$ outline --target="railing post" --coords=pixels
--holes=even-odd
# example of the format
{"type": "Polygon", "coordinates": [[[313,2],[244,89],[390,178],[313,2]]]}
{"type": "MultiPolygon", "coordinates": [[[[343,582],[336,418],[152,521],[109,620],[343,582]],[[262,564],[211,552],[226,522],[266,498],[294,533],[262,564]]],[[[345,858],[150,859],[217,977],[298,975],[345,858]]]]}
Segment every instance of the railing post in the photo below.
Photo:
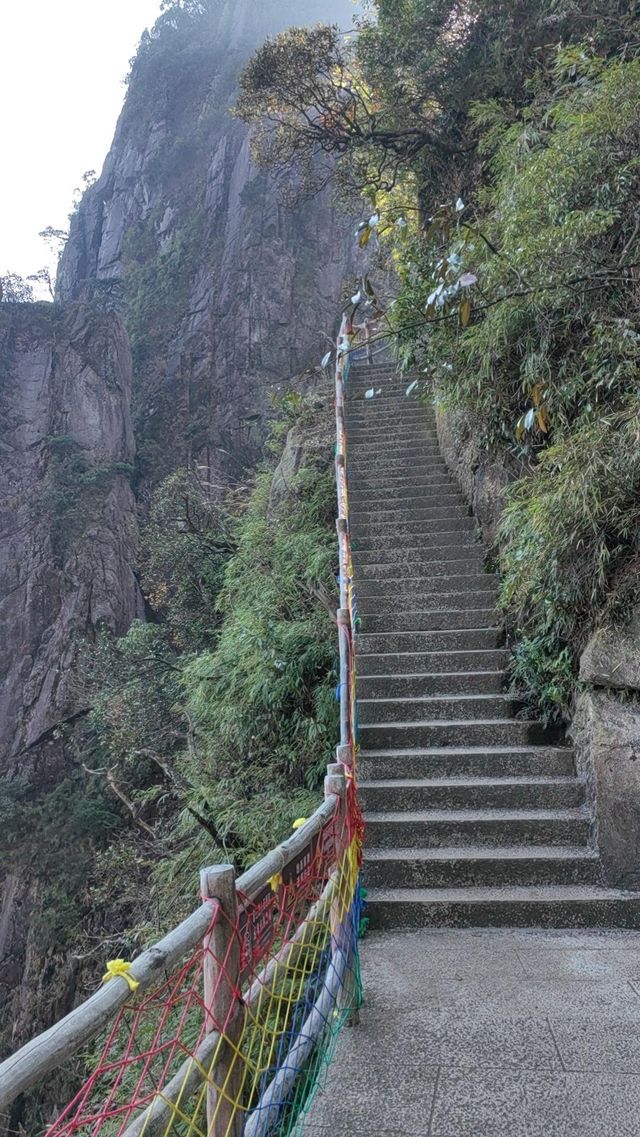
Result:
{"type": "MultiPolygon", "coordinates": [[[[336,1000],[336,1010],[347,1009],[350,1023],[354,1025],[358,1022],[359,1014],[355,999],[356,981],[354,970],[354,945],[352,937],[352,930],[347,919],[345,888],[345,866],[344,861],[347,850],[340,841],[337,883],[329,914],[331,933],[332,953],[335,968],[345,975],[336,1000]],[[344,968],[340,962],[340,955],[344,960],[344,968]]],[[[340,837],[347,825],[347,786],[344,766],[340,763],[328,764],[325,782],[325,798],[334,794],[339,798],[340,837]]]]}
{"type": "Polygon", "coordinates": [[[206,1032],[218,1031],[223,1038],[217,1059],[209,1072],[209,1085],[207,1091],[207,1137],[241,1137],[243,1126],[243,1114],[238,1105],[243,1087],[244,1069],[239,1047],[243,1026],[244,1008],[239,1000],[240,982],[240,943],[237,931],[238,907],[234,868],[230,864],[204,868],[201,872],[201,891],[203,899],[217,900],[221,912],[204,940],[204,960],[203,977],[206,1032]]]}

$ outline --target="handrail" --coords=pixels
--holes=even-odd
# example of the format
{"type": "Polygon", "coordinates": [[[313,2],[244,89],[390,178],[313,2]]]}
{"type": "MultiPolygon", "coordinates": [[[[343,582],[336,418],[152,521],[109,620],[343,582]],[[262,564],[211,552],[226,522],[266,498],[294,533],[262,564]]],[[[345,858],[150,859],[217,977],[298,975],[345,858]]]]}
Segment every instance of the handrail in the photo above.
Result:
{"type": "Polygon", "coordinates": [[[337,758],[349,771],[353,772],[355,761],[355,745],[356,741],[353,638],[355,629],[353,594],[353,578],[349,531],[349,510],[347,472],[347,445],[345,411],[346,390],[351,366],[352,341],[356,334],[351,317],[345,314],[342,319],[336,350],[335,391],[336,435],[336,480],[338,511],[337,525],[339,548],[339,607],[337,615],[339,638],[340,682],[340,742],[337,752],[337,758]]]}
{"type": "MultiPolygon", "coordinates": [[[[0,1064],[0,1109],[7,1108],[16,1097],[32,1088],[46,1075],[57,1069],[105,1027],[131,998],[126,982],[106,984],[57,1023],[33,1039],[0,1064]]],[[[164,973],[168,972],[202,941],[212,920],[212,902],[207,900],[166,936],[135,959],[128,970],[141,991],[151,986],[164,973]]],[[[241,901],[250,900],[265,886],[270,878],[294,860],[335,813],[337,798],[332,796],[326,799],[309,819],[287,840],[275,848],[237,879],[236,888],[241,901]]]]}

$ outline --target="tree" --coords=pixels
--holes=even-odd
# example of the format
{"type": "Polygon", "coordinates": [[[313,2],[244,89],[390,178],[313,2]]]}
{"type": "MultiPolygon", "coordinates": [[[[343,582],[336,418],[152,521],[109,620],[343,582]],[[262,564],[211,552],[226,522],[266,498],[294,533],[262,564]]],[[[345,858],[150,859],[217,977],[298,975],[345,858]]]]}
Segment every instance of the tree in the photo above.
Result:
{"type": "Polygon", "coordinates": [[[31,303],[34,299],[33,289],[26,279],[16,273],[8,272],[4,276],[0,276],[0,301],[6,303],[31,303]]]}
{"type": "Polygon", "coordinates": [[[426,215],[433,199],[468,195],[483,166],[477,150],[478,133],[470,112],[476,102],[494,98],[519,109],[535,97],[535,86],[552,68],[558,45],[588,37],[590,48],[608,54],[632,38],[634,16],[627,0],[593,0],[587,7],[579,0],[467,0],[463,8],[457,0],[378,0],[376,22],[364,23],[356,39],[342,37],[336,27],[291,29],[264,43],[242,73],[236,113],[255,126],[254,154],[260,164],[299,173],[314,188],[336,175],[335,158],[342,177],[351,187],[388,190],[410,171],[418,180],[420,202],[426,215]],[[311,178],[314,161],[321,163],[311,178]]]}
{"type": "Polygon", "coordinates": [[[27,279],[35,284],[44,286],[48,291],[51,300],[54,300],[54,289],[50,271],[47,267],[42,267],[37,273],[29,275],[27,279]]]}

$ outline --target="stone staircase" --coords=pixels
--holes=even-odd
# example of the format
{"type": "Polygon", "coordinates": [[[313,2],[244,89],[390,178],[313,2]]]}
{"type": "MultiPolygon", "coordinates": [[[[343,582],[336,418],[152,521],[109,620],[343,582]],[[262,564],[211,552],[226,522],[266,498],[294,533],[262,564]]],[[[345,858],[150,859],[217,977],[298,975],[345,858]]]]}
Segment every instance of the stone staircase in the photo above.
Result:
{"type": "Polygon", "coordinates": [[[370,916],[376,925],[438,926],[443,925],[640,926],[640,895],[604,887],[585,784],[577,777],[572,750],[547,735],[539,723],[518,719],[518,704],[504,689],[508,657],[496,608],[497,577],[484,570],[484,550],[477,537],[475,523],[439,452],[433,411],[405,394],[410,380],[381,367],[352,367],[347,412],[352,549],[361,628],[357,638],[358,698],[360,733],[359,778],[367,829],[365,874],[370,916]]]}

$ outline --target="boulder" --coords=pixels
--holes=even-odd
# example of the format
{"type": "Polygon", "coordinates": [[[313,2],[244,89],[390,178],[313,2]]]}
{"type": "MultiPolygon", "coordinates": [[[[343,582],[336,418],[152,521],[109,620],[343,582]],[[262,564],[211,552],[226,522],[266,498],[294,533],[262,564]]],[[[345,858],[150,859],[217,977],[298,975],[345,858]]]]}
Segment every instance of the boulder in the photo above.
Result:
{"type": "Polygon", "coordinates": [[[580,664],[580,679],[596,687],[614,688],[640,690],[640,613],[637,613],[628,625],[621,629],[611,629],[605,628],[597,630],[590,639],[581,657],[580,664]]]}
{"type": "Polygon", "coordinates": [[[607,883],[614,887],[640,888],[640,706],[635,703],[625,702],[603,691],[585,691],[579,696],[571,731],[575,749],[578,773],[586,779],[596,818],[596,837],[607,883]]]}

